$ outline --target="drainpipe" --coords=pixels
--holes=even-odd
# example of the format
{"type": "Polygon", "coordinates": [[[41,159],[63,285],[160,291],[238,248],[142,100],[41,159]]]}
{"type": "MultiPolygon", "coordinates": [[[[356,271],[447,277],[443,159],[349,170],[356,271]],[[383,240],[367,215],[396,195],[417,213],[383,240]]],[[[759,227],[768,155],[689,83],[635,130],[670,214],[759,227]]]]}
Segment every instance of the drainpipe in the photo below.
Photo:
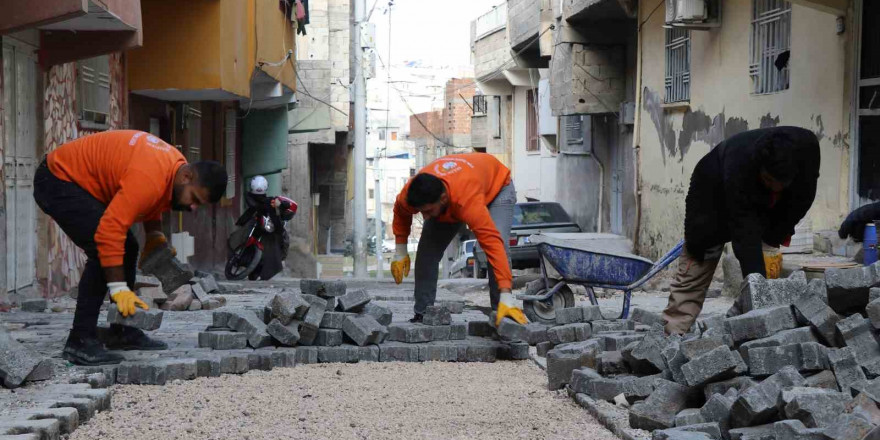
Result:
{"type": "Polygon", "coordinates": [[[327,233],[326,252],[327,256],[331,254],[331,240],[332,234],[331,236],[332,228],[332,223],[328,228],[327,233]]]}
{"type": "Polygon", "coordinates": [[[641,17],[641,1],[639,1],[637,12],[637,21],[639,24],[637,28],[637,66],[635,82],[636,86],[636,99],[634,119],[634,135],[633,142],[635,165],[634,179],[635,179],[634,189],[636,213],[636,217],[633,237],[634,251],[638,254],[640,251],[640,235],[641,213],[641,156],[640,152],[641,124],[641,113],[643,94],[642,87],[643,57],[643,37],[642,28],[644,24],[641,17]]]}
{"type": "Polygon", "coordinates": [[[605,170],[603,163],[599,159],[596,154],[593,142],[591,142],[591,149],[590,154],[592,158],[598,166],[600,171],[600,188],[598,206],[597,233],[602,233],[603,215],[603,210],[604,194],[606,187],[604,178],[605,170]]]}

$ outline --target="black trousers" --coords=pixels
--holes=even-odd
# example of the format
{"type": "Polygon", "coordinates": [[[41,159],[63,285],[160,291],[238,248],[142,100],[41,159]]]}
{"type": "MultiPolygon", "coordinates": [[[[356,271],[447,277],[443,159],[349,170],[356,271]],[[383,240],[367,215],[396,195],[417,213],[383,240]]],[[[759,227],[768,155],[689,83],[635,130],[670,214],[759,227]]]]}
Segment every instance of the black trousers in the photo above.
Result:
{"type": "MultiPolygon", "coordinates": [[[[99,312],[107,293],[106,280],[98,257],[97,246],[94,239],[96,230],[107,206],[76,184],[59,179],[48,169],[45,159],[35,172],[34,183],[34,199],[43,212],[50,216],[74,243],[83,250],[88,258],[80,280],[72,333],[85,337],[95,336],[99,312]]],[[[133,233],[129,230],[125,241],[124,268],[125,280],[130,287],[134,287],[139,247],[133,233]]]]}

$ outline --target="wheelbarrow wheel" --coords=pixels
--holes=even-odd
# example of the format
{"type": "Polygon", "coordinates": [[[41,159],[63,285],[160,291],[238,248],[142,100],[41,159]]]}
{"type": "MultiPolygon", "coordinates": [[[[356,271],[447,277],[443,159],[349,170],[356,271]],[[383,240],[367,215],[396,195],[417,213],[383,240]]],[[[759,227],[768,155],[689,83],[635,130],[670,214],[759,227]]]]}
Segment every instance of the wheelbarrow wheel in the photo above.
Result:
{"type": "MultiPolygon", "coordinates": [[[[530,322],[551,325],[556,325],[556,311],[560,309],[574,307],[575,303],[574,294],[568,285],[564,285],[550,298],[545,301],[523,301],[523,311],[530,322]]],[[[541,292],[529,292],[529,294],[538,294],[541,292]]],[[[543,287],[539,290],[544,290],[543,287]]]]}

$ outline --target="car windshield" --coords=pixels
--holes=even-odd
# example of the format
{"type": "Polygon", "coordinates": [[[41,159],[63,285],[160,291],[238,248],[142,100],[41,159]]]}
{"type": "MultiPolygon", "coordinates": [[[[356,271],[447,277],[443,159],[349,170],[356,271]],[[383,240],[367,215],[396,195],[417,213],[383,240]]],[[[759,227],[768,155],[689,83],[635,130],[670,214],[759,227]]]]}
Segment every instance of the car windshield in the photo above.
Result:
{"type": "Polygon", "coordinates": [[[465,243],[465,253],[473,253],[474,249],[475,242],[473,241],[468,241],[466,242],[465,243]]]}
{"type": "Polygon", "coordinates": [[[527,225],[549,223],[570,223],[571,221],[569,216],[559,204],[555,203],[535,203],[533,204],[517,204],[514,208],[513,225],[527,225]]]}

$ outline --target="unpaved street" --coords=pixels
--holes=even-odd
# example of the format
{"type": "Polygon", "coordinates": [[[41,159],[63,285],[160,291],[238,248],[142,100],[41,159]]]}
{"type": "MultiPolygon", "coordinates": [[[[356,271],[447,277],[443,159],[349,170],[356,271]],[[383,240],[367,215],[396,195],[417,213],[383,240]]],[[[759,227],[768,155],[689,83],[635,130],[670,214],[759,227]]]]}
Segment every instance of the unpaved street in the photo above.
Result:
{"type": "Polygon", "coordinates": [[[176,439],[423,439],[556,439],[587,438],[599,440],[616,438],[565,395],[546,390],[546,376],[531,361],[491,363],[390,363],[320,364],[181,382],[162,387],[148,386],[119,386],[113,399],[113,411],[101,413],[70,436],[72,440],[101,438],[105,440],[176,439]]]}

